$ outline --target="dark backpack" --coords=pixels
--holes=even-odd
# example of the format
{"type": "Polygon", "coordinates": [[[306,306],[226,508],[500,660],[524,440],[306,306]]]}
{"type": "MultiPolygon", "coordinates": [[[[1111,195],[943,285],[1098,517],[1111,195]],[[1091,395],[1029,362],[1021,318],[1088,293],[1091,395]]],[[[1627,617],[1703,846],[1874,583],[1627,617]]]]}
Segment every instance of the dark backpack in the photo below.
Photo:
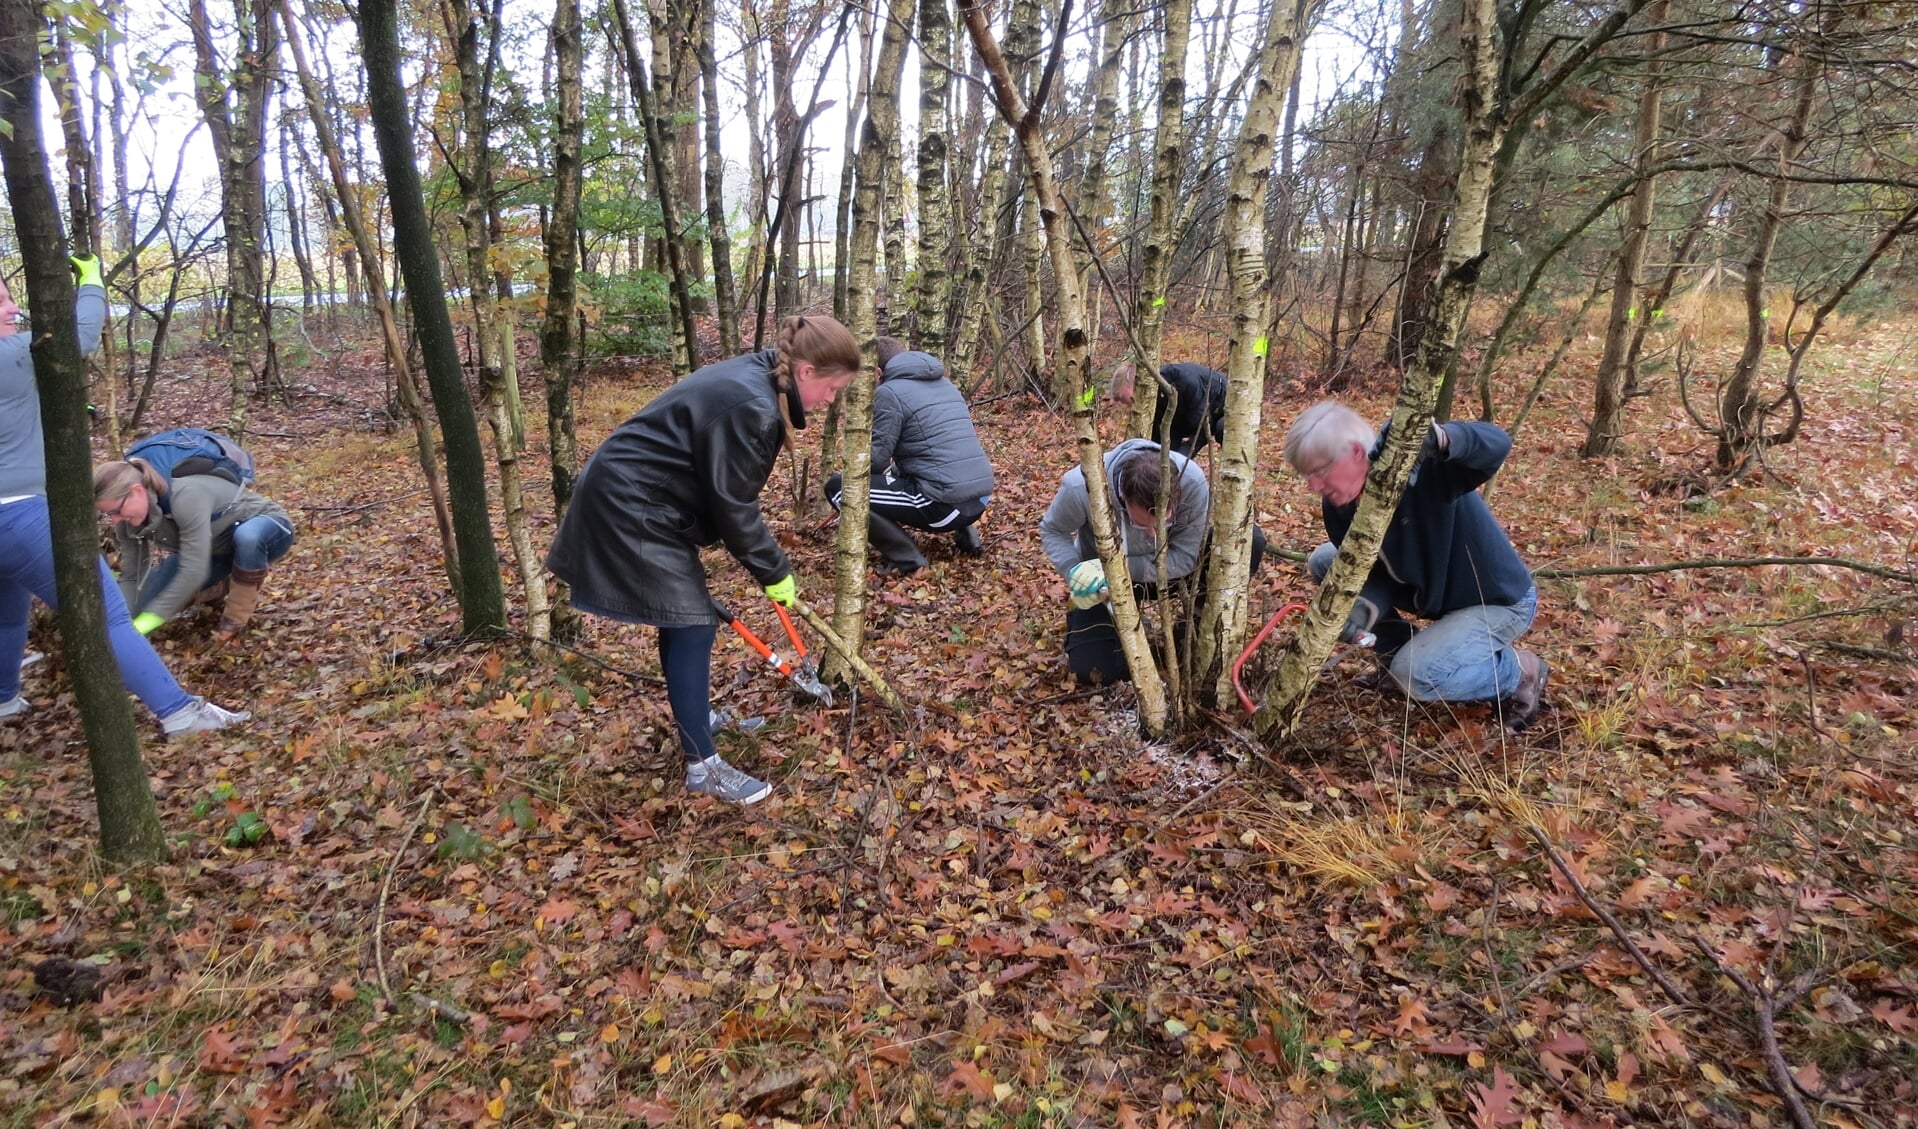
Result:
{"type": "MultiPolygon", "coordinates": [[[[255,460],[246,450],[227,437],[205,429],[182,427],[158,433],[140,440],[127,449],[124,457],[141,459],[171,483],[177,477],[193,475],[210,475],[227,480],[242,490],[253,483],[255,476],[255,460]]],[[[162,510],[170,514],[170,499],[162,495],[159,499],[162,510]]]]}

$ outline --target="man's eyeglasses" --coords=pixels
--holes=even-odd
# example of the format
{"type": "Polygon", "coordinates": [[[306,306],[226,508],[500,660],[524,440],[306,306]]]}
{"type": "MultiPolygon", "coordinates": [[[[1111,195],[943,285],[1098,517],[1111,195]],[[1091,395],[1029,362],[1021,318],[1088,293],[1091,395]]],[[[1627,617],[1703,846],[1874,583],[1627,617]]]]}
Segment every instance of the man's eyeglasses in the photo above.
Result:
{"type": "Polygon", "coordinates": [[[1324,478],[1338,463],[1339,458],[1335,457],[1312,469],[1300,468],[1299,473],[1308,481],[1324,478]]]}

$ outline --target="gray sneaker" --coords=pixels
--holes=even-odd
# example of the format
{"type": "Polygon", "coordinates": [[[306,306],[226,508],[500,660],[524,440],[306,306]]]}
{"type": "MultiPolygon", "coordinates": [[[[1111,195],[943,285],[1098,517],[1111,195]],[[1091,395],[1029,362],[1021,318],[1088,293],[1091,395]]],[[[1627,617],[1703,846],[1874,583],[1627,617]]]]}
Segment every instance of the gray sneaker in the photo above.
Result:
{"type": "Polygon", "coordinates": [[[704,761],[688,763],[686,785],[688,792],[711,796],[726,802],[744,806],[758,802],[770,794],[773,786],[732,766],[717,755],[704,761]]]}
{"type": "Polygon", "coordinates": [[[164,732],[169,739],[193,733],[222,729],[250,719],[250,712],[228,710],[209,702],[203,697],[194,697],[184,707],[161,719],[164,732]]]}
{"type": "Polygon", "coordinates": [[[10,719],[25,714],[31,708],[24,696],[16,694],[12,699],[0,703],[0,720],[10,719]]]}
{"type": "Polygon", "coordinates": [[[743,733],[752,733],[763,727],[766,723],[764,718],[759,716],[739,716],[728,710],[717,707],[709,707],[709,733],[716,734],[728,727],[743,733]]]}

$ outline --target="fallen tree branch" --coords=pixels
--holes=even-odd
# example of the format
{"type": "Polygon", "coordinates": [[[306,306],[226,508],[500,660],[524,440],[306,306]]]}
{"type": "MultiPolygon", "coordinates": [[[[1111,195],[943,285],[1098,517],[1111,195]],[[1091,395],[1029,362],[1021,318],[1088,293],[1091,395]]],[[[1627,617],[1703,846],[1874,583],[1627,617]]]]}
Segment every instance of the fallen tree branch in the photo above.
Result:
{"type": "Polygon", "coordinates": [[[1811,556],[1770,556],[1749,558],[1710,558],[1641,565],[1600,566],[1563,569],[1538,569],[1532,574],[1539,579],[1559,579],[1619,575],[1643,575],[1687,570],[1737,568],[1766,566],[1823,565],[1843,568],[1909,584],[1918,584],[1918,575],[1867,562],[1837,557],[1811,556]]]}
{"type": "Polygon", "coordinates": [[[1804,1102],[1793,1074],[1781,1051],[1776,1030],[1775,999],[1771,993],[1760,989],[1738,971],[1725,964],[1716,952],[1699,936],[1692,934],[1690,938],[1693,944],[1719,971],[1730,979],[1751,1001],[1772,1088],[1785,1103],[1797,1129],[1815,1129],[1816,1123],[1804,1102]]]}
{"type": "Polygon", "coordinates": [[[373,937],[374,956],[377,979],[383,997],[390,1007],[397,1001],[390,985],[385,962],[383,935],[389,896],[399,861],[421,826],[439,789],[437,782],[430,788],[422,801],[418,812],[387,862],[376,906],[376,915],[373,937]]]}
{"type": "Polygon", "coordinates": [[[1877,661],[1912,663],[1918,663],[1918,655],[1833,641],[1810,641],[1802,644],[1812,648],[1831,651],[1856,657],[1877,661]]]}
{"type": "Polygon", "coordinates": [[[905,701],[876,670],[864,661],[830,626],[816,611],[802,601],[796,601],[796,609],[846,663],[873,687],[883,703],[898,714],[904,715],[909,712],[905,701]]]}
{"type": "Polygon", "coordinates": [[[1550,838],[1537,825],[1529,825],[1527,831],[1547,854],[1554,866],[1568,882],[1583,904],[1604,922],[1636,962],[1674,1002],[1689,1008],[1694,1006],[1689,996],[1675,984],[1642,952],[1616,917],[1591,896],[1550,838]]]}
{"type": "Polygon", "coordinates": [[[420,496],[429,492],[425,490],[419,490],[398,495],[361,504],[346,506],[304,506],[299,508],[305,513],[316,514],[321,513],[345,515],[361,512],[420,496]]]}
{"type": "Polygon", "coordinates": [[[1899,598],[1875,604],[1853,607],[1830,609],[1774,621],[1760,621],[1734,625],[1740,629],[1769,629],[1822,619],[1860,617],[1906,607],[1911,601],[1907,598],[1899,598]]]}

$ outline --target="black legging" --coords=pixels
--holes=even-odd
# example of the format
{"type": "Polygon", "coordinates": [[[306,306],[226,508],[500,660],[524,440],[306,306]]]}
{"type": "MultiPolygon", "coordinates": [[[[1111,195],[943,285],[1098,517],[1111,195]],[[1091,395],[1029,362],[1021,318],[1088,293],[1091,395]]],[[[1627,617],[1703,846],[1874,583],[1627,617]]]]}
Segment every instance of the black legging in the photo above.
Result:
{"type": "Polygon", "coordinates": [[[718,631],[715,625],[663,627],[658,628],[658,649],[669,701],[686,761],[690,763],[705,760],[717,755],[710,729],[710,691],[711,657],[718,631]]]}

